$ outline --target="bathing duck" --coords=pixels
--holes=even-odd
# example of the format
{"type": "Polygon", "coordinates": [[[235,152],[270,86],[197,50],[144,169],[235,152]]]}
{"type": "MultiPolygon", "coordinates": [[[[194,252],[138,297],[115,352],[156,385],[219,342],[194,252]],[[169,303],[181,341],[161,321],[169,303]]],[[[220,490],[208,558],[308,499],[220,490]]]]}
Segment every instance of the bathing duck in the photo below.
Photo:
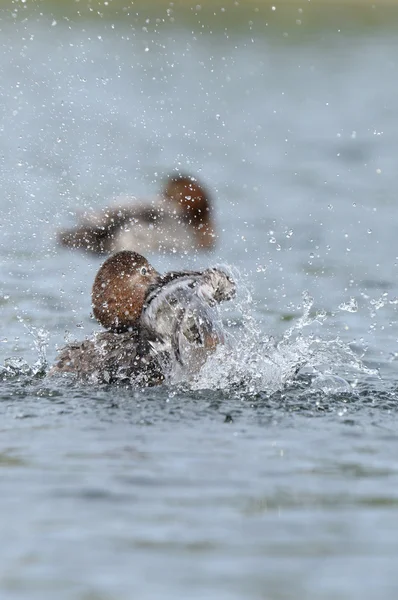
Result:
{"type": "Polygon", "coordinates": [[[142,253],[154,251],[167,252],[188,252],[196,250],[209,250],[215,246],[215,233],[209,196],[207,192],[195,177],[183,175],[171,175],[167,181],[161,196],[148,204],[121,203],[84,218],[77,227],[59,233],[58,240],[64,246],[83,249],[95,254],[105,254],[125,250],[130,250],[142,253]]]}
{"type": "Polygon", "coordinates": [[[122,251],[113,255],[104,262],[97,273],[92,290],[92,304],[94,316],[107,331],[95,334],[94,338],[70,344],[61,350],[56,363],[50,373],[73,373],[81,378],[103,383],[118,382],[128,382],[143,386],[158,385],[173,374],[180,378],[188,378],[198,371],[208,357],[225,340],[214,307],[219,303],[232,298],[235,293],[235,285],[229,275],[219,268],[211,268],[200,271],[178,271],[160,275],[142,255],[132,251],[122,251]]]}

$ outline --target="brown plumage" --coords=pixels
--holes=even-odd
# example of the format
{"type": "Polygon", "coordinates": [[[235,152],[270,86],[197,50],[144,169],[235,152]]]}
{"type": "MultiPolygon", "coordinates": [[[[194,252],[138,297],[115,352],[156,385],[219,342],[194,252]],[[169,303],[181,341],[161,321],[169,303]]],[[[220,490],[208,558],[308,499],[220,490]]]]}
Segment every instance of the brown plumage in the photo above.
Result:
{"type": "Polygon", "coordinates": [[[144,387],[158,385],[164,381],[163,367],[160,363],[161,355],[154,354],[151,349],[150,342],[142,333],[139,328],[134,328],[126,333],[105,332],[97,333],[93,339],[71,343],[60,351],[58,358],[50,372],[51,376],[57,373],[70,373],[83,380],[90,380],[96,383],[116,383],[131,382],[144,387]]]}

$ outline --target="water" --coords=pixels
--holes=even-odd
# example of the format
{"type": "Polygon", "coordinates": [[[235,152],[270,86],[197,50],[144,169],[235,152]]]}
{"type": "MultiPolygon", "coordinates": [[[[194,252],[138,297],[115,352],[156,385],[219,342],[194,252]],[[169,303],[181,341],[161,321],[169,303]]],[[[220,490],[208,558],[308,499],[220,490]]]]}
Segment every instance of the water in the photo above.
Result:
{"type": "Polygon", "coordinates": [[[1,498],[0,596],[9,599],[125,600],[132,598],[286,599],[397,598],[395,515],[397,510],[397,334],[396,163],[398,131],[396,15],[379,9],[316,11],[249,6],[198,10],[149,6],[128,15],[120,3],[104,9],[102,17],[86,8],[18,3],[0,12],[1,85],[0,360],[1,439],[0,446],[1,498]],[[163,176],[176,166],[200,176],[213,193],[220,236],[217,251],[197,257],[149,256],[158,269],[226,264],[232,267],[240,289],[237,300],[222,309],[229,340],[190,385],[143,390],[87,386],[44,377],[65,339],[88,336],[97,327],[90,317],[90,287],[101,260],[56,247],[55,231],[76,222],[75,209],[105,206],[111,197],[124,191],[146,196],[157,192],[163,176]]]}

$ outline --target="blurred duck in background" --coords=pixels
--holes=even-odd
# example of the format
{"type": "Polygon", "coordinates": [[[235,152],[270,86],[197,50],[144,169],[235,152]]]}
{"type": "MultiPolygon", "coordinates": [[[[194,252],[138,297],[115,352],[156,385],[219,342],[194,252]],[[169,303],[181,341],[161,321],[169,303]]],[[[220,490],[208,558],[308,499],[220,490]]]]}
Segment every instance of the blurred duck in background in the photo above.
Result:
{"type": "Polygon", "coordinates": [[[200,271],[169,272],[161,276],[144,257],[132,251],[121,251],[107,259],[97,273],[92,290],[92,303],[94,316],[107,331],[96,334],[94,338],[70,344],[61,350],[56,364],[49,374],[73,374],[79,378],[100,383],[127,382],[146,387],[161,383],[170,376],[177,376],[179,380],[186,380],[196,373],[224,339],[223,329],[214,309],[217,304],[230,299],[235,295],[235,284],[228,274],[218,268],[211,268],[200,271]]]}
{"type": "Polygon", "coordinates": [[[96,213],[83,215],[77,227],[59,232],[58,237],[60,244],[67,247],[85,250],[94,254],[106,254],[126,250],[136,251],[144,254],[148,252],[192,252],[198,250],[211,250],[215,245],[216,237],[212,214],[212,208],[208,193],[195,177],[178,174],[169,177],[161,195],[149,202],[138,202],[132,197],[117,198],[114,206],[102,210],[96,213]]]}

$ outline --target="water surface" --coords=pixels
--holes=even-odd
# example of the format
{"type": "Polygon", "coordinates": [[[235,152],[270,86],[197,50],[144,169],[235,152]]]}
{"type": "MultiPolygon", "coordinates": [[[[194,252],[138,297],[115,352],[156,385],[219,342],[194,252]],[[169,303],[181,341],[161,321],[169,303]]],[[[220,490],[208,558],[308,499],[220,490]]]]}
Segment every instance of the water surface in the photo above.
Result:
{"type": "Polygon", "coordinates": [[[46,4],[26,10],[16,2],[13,10],[1,9],[1,118],[0,364],[6,364],[0,384],[1,551],[0,588],[2,597],[90,599],[170,598],[269,599],[396,598],[397,449],[397,323],[396,166],[398,126],[397,23],[382,11],[332,12],[320,19],[303,13],[258,12],[253,4],[239,10],[167,11],[167,6],[129,14],[118,7],[102,16],[46,4]],[[41,377],[44,346],[50,364],[65,339],[88,336],[97,327],[90,317],[90,287],[101,260],[57,247],[55,231],[76,221],[76,210],[104,206],[118,193],[151,195],[159,189],[163,176],[176,167],[200,176],[212,192],[220,235],[217,250],[205,256],[150,256],[157,269],[224,264],[232,265],[240,290],[237,301],[222,311],[232,343],[227,353],[213,358],[196,381],[182,387],[170,385],[152,390],[99,387],[41,377]],[[298,380],[294,377],[296,364],[306,366],[298,380]]]}

